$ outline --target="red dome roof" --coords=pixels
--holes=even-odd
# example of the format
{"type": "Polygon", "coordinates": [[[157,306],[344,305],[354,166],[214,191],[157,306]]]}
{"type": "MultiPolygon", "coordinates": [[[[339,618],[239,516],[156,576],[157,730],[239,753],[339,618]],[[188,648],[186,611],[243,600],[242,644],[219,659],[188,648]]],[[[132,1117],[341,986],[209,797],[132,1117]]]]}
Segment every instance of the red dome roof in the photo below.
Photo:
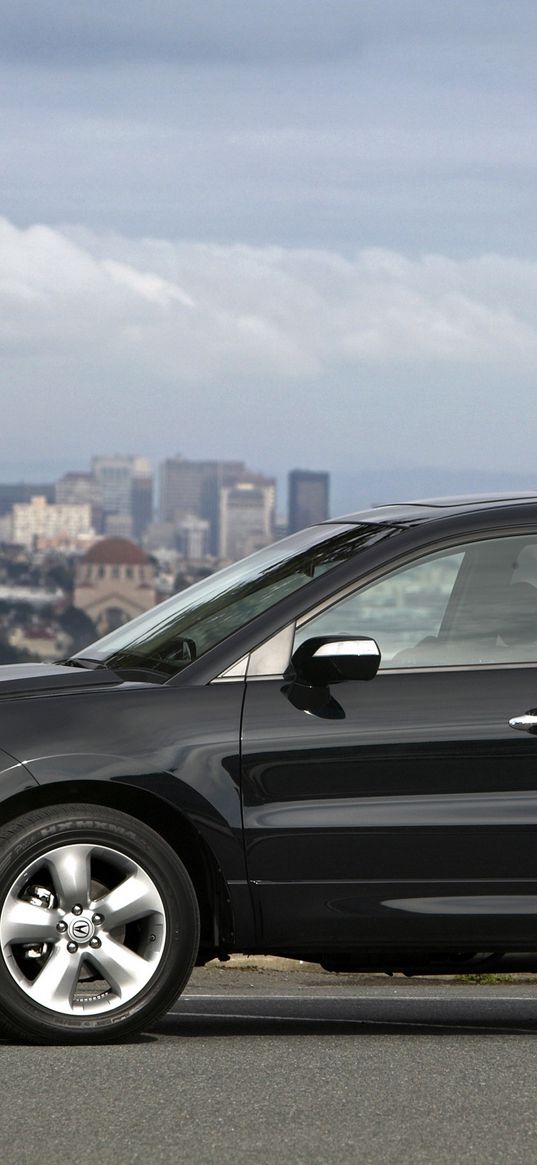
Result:
{"type": "Polygon", "coordinates": [[[122,565],[144,565],[149,563],[149,558],[138,544],[128,539],[119,537],[108,537],[93,544],[84,557],[83,561],[87,563],[122,565]]]}

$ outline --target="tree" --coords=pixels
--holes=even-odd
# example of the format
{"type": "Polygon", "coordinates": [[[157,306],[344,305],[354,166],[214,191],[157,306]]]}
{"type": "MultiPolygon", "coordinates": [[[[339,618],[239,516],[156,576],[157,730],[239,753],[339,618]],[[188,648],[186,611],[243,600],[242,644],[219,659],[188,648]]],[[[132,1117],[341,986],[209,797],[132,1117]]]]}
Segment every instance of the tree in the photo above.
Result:
{"type": "Polygon", "coordinates": [[[71,638],[73,652],[78,652],[98,637],[98,633],[94,624],[90,617],[83,610],[71,605],[65,609],[58,618],[58,622],[61,627],[71,638]]]}

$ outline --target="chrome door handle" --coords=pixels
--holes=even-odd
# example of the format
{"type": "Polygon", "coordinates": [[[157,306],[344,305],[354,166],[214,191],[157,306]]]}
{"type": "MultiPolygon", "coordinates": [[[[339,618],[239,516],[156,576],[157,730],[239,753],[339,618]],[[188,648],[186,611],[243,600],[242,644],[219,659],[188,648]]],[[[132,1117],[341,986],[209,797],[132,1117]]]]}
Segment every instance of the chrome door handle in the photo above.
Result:
{"type": "Polygon", "coordinates": [[[537,734],[537,712],[532,711],[520,716],[514,717],[509,720],[509,725],[514,729],[537,734]]]}

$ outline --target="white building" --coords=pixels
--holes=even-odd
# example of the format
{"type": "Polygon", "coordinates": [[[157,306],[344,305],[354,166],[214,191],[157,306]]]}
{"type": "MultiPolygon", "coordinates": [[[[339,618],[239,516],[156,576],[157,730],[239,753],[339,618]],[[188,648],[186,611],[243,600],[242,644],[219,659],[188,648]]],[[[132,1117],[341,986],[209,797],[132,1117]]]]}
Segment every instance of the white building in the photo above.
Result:
{"type": "Polygon", "coordinates": [[[187,561],[199,561],[207,557],[209,549],[210,525],[208,521],[188,513],[177,525],[177,545],[180,552],[187,561]]]}
{"type": "Polygon", "coordinates": [[[235,561],[270,543],[273,539],[273,530],[275,499],[275,481],[260,476],[220,489],[220,519],[219,523],[220,537],[219,553],[221,558],[231,561],[235,561]]]}
{"type": "Polygon", "coordinates": [[[30,548],[45,548],[50,547],[75,548],[87,545],[95,536],[91,519],[91,506],[87,504],[49,504],[44,496],[36,496],[28,503],[15,503],[12,509],[11,526],[11,538],[13,542],[30,548]]]}

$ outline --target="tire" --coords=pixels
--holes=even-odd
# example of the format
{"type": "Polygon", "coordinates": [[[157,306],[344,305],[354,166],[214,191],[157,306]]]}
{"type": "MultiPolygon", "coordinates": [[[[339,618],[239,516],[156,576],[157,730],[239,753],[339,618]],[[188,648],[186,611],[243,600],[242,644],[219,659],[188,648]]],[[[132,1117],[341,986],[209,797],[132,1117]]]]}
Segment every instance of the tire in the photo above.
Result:
{"type": "Polygon", "coordinates": [[[192,971],[199,944],[199,912],[196,896],[186,868],[168,844],[147,825],[119,811],[88,804],[64,804],[33,811],[0,829],[0,1026],[12,1035],[33,1043],[102,1043],[120,1040],[147,1028],[168,1009],[184,987],[192,971]]]}

